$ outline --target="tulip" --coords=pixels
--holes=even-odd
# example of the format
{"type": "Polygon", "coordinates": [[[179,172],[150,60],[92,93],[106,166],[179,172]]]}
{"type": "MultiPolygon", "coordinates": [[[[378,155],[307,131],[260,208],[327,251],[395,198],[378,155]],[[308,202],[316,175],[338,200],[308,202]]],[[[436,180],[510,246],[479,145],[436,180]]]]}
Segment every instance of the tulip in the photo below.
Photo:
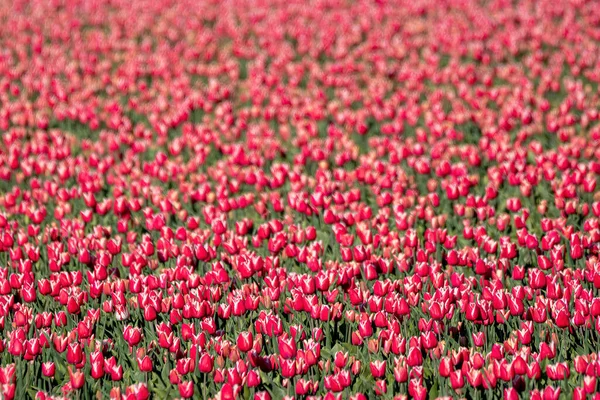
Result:
{"type": "Polygon", "coordinates": [[[560,363],[553,365],[546,365],[546,373],[550,379],[555,380],[562,380],[567,379],[570,375],[570,371],[566,363],[560,363]]]}
{"type": "Polygon", "coordinates": [[[376,394],[381,396],[387,393],[387,388],[386,381],[384,380],[377,380],[375,384],[375,388],[374,389],[376,394]]]}
{"type": "Polygon", "coordinates": [[[548,386],[544,389],[543,394],[543,399],[546,400],[556,400],[559,398],[561,391],[560,387],[556,388],[555,388],[551,386],[548,386]]]}
{"type": "Polygon", "coordinates": [[[203,353],[200,357],[199,359],[198,368],[200,372],[204,373],[208,373],[212,372],[213,368],[213,358],[207,353],[203,353]]]}
{"type": "Polygon", "coordinates": [[[485,342],[485,333],[483,332],[479,332],[477,333],[473,333],[472,336],[473,342],[475,346],[479,347],[483,347],[485,342]]]}
{"type": "Polygon", "coordinates": [[[409,350],[407,358],[407,362],[409,366],[413,367],[417,366],[422,365],[423,359],[422,354],[420,349],[415,347],[411,347],[409,350]]]}
{"type": "Polygon", "coordinates": [[[252,370],[248,372],[246,384],[250,387],[256,387],[261,384],[261,379],[259,374],[256,371],[252,370]]]}
{"type": "Polygon", "coordinates": [[[241,332],[238,336],[237,341],[237,345],[240,350],[240,351],[245,352],[244,353],[249,351],[252,347],[253,341],[253,336],[251,332],[241,332]]]}
{"type": "Polygon", "coordinates": [[[454,371],[450,373],[450,380],[452,388],[456,390],[462,388],[464,385],[464,378],[461,371],[457,370],[454,371]]]}
{"type": "Polygon", "coordinates": [[[395,366],[393,371],[394,375],[394,379],[398,382],[402,383],[408,381],[409,376],[408,375],[408,369],[405,363],[397,363],[395,366]]]}
{"type": "Polygon", "coordinates": [[[386,368],[386,362],[381,360],[372,361],[369,365],[371,373],[374,378],[381,378],[385,376],[386,368]]]}
{"type": "Polygon", "coordinates": [[[54,362],[44,362],[42,365],[42,374],[46,377],[53,377],[55,373],[56,367],[54,362]]]}
{"type": "Polygon", "coordinates": [[[581,387],[575,387],[573,391],[573,395],[572,398],[578,400],[582,400],[587,398],[585,390],[581,387]]]}
{"type": "Polygon", "coordinates": [[[285,334],[278,337],[278,342],[279,352],[282,357],[286,359],[290,359],[295,357],[297,353],[296,344],[294,338],[285,334]]]}
{"type": "Polygon", "coordinates": [[[541,369],[539,363],[535,361],[528,365],[527,370],[527,375],[529,379],[539,379],[541,375],[541,369]]]}
{"type": "Polygon", "coordinates": [[[147,385],[144,383],[138,383],[127,387],[126,392],[127,395],[133,395],[135,399],[143,400],[147,400],[150,396],[150,394],[147,385]]]}
{"type": "Polygon", "coordinates": [[[179,374],[184,375],[188,374],[193,368],[194,366],[194,362],[195,361],[190,358],[182,358],[176,361],[176,369],[179,374]]]}
{"type": "Polygon", "coordinates": [[[336,393],[343,391],[344,388],[340,380],[340,379],[339,375],[331,375],[325,377],[324,384],[325,388],[330,391],[336,393]]]}
{"type": "Polygon", "coordinates": [[[512,369],[516,375],[522,375],[526,374],[528,366],[527,362],[520,356],[516,356],[512,363],[512,369]]]}
{"type": "Polygon", "coordinates": [[[125,327],[123,335],[126,342],[132,347],[137,345],[141,341],[142,333],[141,329],[129,325],[125,327]]]}
{"type": "Polygon", "coordinates": [[[361,364],[360,360],[356,360],[352,363],[351,370],[354,375],[358,375],[360,373],[361,367],[362,364],[361,364]]]}
{"type": "Polygon", "coordinates": [[[194,392],[194,386],[193,381],[188,381],[186,382],[182,382],[178,384],[178,388],[180,396],[183,398],[190,398],[193,396],[194,392]]]}
{"type": "Polygon", "coordinates": [[[114,381],[119,381],[122,379],[123,375],[123,369],[122,365],[118,365],[110,368],[109,372],[111,376],[111,380],[114,381]]]}
{"type": "Polygon", "coordinates": [[[433,348],[437,346],[438,341],[436,336],[434,332],[429,331],[421,334],[421,345],[422,345],[424,349],[428,350],[433,348]]]}
{"type": "Polygon", "coordinates": [[[69,368],[68,366],[69,380],[72,388],[76,390],[82,388],[85,382],[85,377],[84,373],[78,370],[77,369],[74,373],[70,366],[69,368]]]}
{"type": "Polygon", "coordinates": [[[516,389],[512,387],[504,389],[504,398],[508,400],[519,400],[519,395],[516,389]]]}
{"type": "Polygon", "coordinates": [[[11,400],[15,397],[16,388],[16,384],[2,384],[1,389],[3,398],[11,400]]]}
{"type": "Polygon", "coordinates": [[[138,367],[139,368],[141,372],[151,372],[153,369],[153,364],[151,359],[147,356],[143,356],[143,357],[137,359],[138,367]]]}
{"type": "Polygon", "coordinates": [[[453,369],[450,358],[446,357],[442,357],[440,361],[439,371],[440,375],[441,376],[446,378],[449,377],[453,369]]]}
{"type": "Polygon", "coordinates": [[[83,359],[83,352],[81,346],[77,343],[70,343],[67,347],[67,356],[66,358],[68,363],[75,365],[80,364],[83,359]]]}
{"type": "Polygon", "coordinates": [[[178,385],[181,381],[181,378],[179,374],[176,369],[172,369],[169,373],[169,382],[174,385],[178,385]]]}
{"type": "MultiPolygon", "coordinates": [[[[266,391],[258,391],[260,392],[256,392],[254,396],[254,400],[271,400],[271,398],[270,394],[266,391]]],[[[223,394],[223,391],[222,392],[223,394]]]]}
{"type": "Polygon", "coordinates": [[[425,399],[427,396],[427,389],[414,380],[410,380],[408,388],[409,393],[413,398],[418,399],[425,399]]]}
{"type": "Polygon", "coordinates": [[[90,352],[91,375],[95,379],[99,379],[103,377],[104,373],[104,357],[102,353],[98,351],[90,352]]]}
{"type": "Polygon", "coordinates": [[[286,378],[291,378],[295,376],[296,374],[296,361],[294,360],[286,359],[282,359],[280,360],[281,372],[282,376],[286,378]]]}
{"type": "Polygon", "coordinates": [[[339,351],[335,353],[334,358],[334,363],[337,367],[341,369],[345,367],[348,360],[348,353],[346,352],[344,353],[340,351],[339,351]]]}
{"type": "Polygon", "coordinates": [[[583,379],[583,389],[587,394],[591,394],[595,392],[596,390],[597,377],[595,376],[585,375],[583,379]]]}

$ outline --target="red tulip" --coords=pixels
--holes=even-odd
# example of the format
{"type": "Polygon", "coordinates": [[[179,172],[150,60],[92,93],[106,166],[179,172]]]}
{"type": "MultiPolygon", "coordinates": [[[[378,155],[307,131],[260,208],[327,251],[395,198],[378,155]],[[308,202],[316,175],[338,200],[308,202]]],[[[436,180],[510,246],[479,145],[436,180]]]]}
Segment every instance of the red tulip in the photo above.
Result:
{"type": "Polygon", "coordinates": [[[567,379],[570,375],[570,371],[566,363],[560,363],[553,365],[546,365],[546,373],[550,379],[555,380],[562,380],[567,379]]]}
{"type": "Polygon", "coordinates": [[[199,359],[198,368],[200,372],[204,373],[208,373],[212,372],[213,368],[213,358],[207,353],[203,353],[200,357],[199,359]]]}
{"type": "Polygon", "coordinates": [[[137,345],[141,341],[142,333],[141,329],[129,325],[125,327],[123,335],[126,342],[132,347],[137,345]]]}
{"type": "Polygon", "coordinates": [[[256,387],[261,384],[261,379],[259,374],[256,371],[252,370],[248,372],[246,385],[247,383],[248,387],[256,387]]]}
{"type": "Polygon", "coordinates": [[[44,362],[42,365],[42,374],[47,377],[53,377],[55,373],[55,369],[56,369],[54,362],[44,362]]]}
{"type": "Polygon", "coordinates": [[[294,338],[285,334],[278,337],[278,342],[279,352],[282,357],[286,359],[290,359],[295,357],[297,352],[296,345],[294,338]]]}
{"type": "Polygon", "coordinates": [[[415,347],[411,347],[409,350],[407,358],[407,362],[409,366],[413,367],[417,366],[422,365],[423,361],[423,359],[422,354],[420,349],[415,347]]]}
{"type": "Polygon", "coordinates": [[[519,400],[520,398],[518,393],[513,387],[509,387],[511,388],[504,389],[504,398],[507,400],[519,400]]]}
{"type": "Polygon", "coordinates": [[[153,364],[151,359],[147,356],[143,356],[143,357],[137,359],[138,366],[141,372],[151,372],[153,369],[153,364]]]}
{"type": "Polygon", "coordinates": [[[413,379],[409,383],[408,389],[409,393],[413,398],[422,400],[426,398],[427,398],[427,389],[423,386],[421,385],[413,379]]]}
{"type": "Polygon", "coordinates": [[[440,361],[439,371],[440,375],[441,376],[446,378],[450,376],[450,374],[453,370],[453,366],[452,366],[450,358],[446,357],[442,357],[440,361]]]}
{"type": "Polygon", "coordinates": [[[433,348],[437,346],[438,342],[437,337],[436,337],[434,332],[430,331],[421,334],[421,344],[424,349],[428,350],[433,348]]]}
{"type": "Polygon", "coordinates": [[[384,380],[377,380],[375,383],[375,387],[374,389],[376,394],[379,395],[383,395],[387,393],[387,388],[386,381],[384,380]]]}
{"type": "Polygon", "coordinates": [[[114,366],[110,368],[109,372],[111,376],[111,380],[114,381],[118,381],[122,379],[123,375],[123,369],[122,365],[117,365],[119,366],[114,366]]]}
{"type": "Polygon", "coordinates": [[[104,357],[102,353],[98,351],[95,351],[90,353],[91,376],[95,379],[99,379],[103,377],[104,373],[104,357]]]}
{"type": "Polygon", "coordinates": [[[84,373],[78,370],[77,369],[74,373],[71,368],[72,367],[68,367],[69,377],[69,381],[73,389],[78,389],[82,388],[85,382],[85,377],[84,373]]]}
{"type": "Polygon", "coordinates": [[[127,387],[126,392],[127,395],[133,395],[135,399],[142,400],[146,400],[150,397],[150,393],[146,384],[144,383],[137,383],[135,384],[127,387]]]}
{"type": "Polygon", "coordinates": [[[472,336],[474,345],[478,347],[483,347],[485,343],[485,333],[483,332],[479,332],[477,333],[473,333],[472,336]]]}
{"type": "Polygon", "coordinates": [[[538,362],[535,361],[528,365],[527,370],[527,375],[529,379],[539,379],[541,375],[541,370],[540,366],[538,362]]]}
{"type": "Polygon", "coordinates": [[[14,384],[4,384],[1,386],[1,390],[3,398],[10,400],[14,399],[16,390],[16,385],[14,384]]]}
{"type": "Polygon", "coordinates": [[[450,373],[450,380],[452,388],[456,390],[462,388],[464,385],[464,378],[461,371],[460,370],[456,370],[450,373]]]}
{"type": "Polygon", "coordinates": [[[190,398],[193,396],[194,392],[194,386],[193,381],[188,381],[186,382],[182,382],[178,384],[178,388],[180,396],[183,398],[190,398]]]}
{"type": "Polygon", "coordinates": [[[372,361],[369,365],[372,376],[376,378],[381,378],[385,376],[386,368],[386,362],[381,360],[372,361]]]}
{"type": "Polygon", "coordinates": [[[83,352],[80,345],[77,343],[70,343],[67,347],[67,357],[66,355],[67,361],[71,364],[76,365],[80,363],[83,359],[83,352]]]}
{"type": "Polygon", "coordinates": [[[271,398],[270,394],[266,391],[259,391],[261,392],[256,392],[254,396],[254,400],[271,400],[271,398]]]}
{"type": "Polygon", "coordinates": [[[240,351],[245,352],[249,351],[252,347],[253,343],[253,336],[251,332],[241,332],[238,336],[237,341],[237,345],[240,350],[240,351]]]}
{"type": "Polygon", "coordinates": [[[561,391],[560,387],[555,388],[551,386],[548,386],[544,389],[543,394],[543,400],[558,400],[558,399],[560,395],[561,391]]]}
{"type": "Polygon", "coordinates": [[[291,378],[295,376],[296,374],[296,361],[294,360],[286,359],[282,359],[280,360],[281,372],[282,376],[286,378],[291,378]]]}
{"type": "Polygon", "coordinates": [[[583,388],[585,392],[585,393],[590,394],[594,393],[596,391],[597,381],[597,377],[595,376],[591,376],[586,374],[583,378],[583,388]]]}

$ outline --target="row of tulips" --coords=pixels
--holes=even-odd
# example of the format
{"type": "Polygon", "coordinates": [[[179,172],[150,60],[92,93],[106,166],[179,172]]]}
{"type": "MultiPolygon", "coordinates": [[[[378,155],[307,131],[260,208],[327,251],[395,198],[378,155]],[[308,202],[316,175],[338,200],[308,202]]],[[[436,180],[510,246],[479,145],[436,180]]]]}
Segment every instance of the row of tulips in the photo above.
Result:
{"type": "Polygon", "coordinates": [[[147,400],[151,398],[254,399],[404,399],[413,398],[600,399],[600,112],[600,8],[591,0],[449,1],[412,0],[208,1],[182,0],[55,0],[36,2],[0,2],[0,319],[0,391],[2,398],[147,400]]]}

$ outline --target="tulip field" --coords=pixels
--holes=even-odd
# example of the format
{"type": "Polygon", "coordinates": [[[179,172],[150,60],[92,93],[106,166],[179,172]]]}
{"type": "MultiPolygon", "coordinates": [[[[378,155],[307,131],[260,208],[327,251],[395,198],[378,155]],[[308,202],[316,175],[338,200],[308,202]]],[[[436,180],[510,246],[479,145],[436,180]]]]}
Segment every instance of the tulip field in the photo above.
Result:
{"type": "Polygon", "coordinates": [[[600,400],[600,2],[585,0],[74,0],[2,0],[0,8],[0,399],[144,400],[149,399],[467,399],[600,400]]]}

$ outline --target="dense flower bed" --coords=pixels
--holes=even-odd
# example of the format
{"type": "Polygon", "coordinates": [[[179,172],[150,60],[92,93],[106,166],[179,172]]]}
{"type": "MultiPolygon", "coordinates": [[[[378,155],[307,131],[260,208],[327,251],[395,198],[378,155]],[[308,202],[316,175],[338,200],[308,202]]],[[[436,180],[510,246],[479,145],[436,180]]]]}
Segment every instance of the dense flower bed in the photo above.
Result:
{"type": "Polygon", "coordinates": [[[595,1],[569,0],[490,1],[196,0],[53,0],[29,2],[19,0],[0,2],[0,391],[4,398],[159,399],[178,397],[240,399],[320,398],[325,399],[416,398],[599,399],[597,378],[600,374],[600,133],[598,83],[600,79],[600,8],[595,1]]]}

